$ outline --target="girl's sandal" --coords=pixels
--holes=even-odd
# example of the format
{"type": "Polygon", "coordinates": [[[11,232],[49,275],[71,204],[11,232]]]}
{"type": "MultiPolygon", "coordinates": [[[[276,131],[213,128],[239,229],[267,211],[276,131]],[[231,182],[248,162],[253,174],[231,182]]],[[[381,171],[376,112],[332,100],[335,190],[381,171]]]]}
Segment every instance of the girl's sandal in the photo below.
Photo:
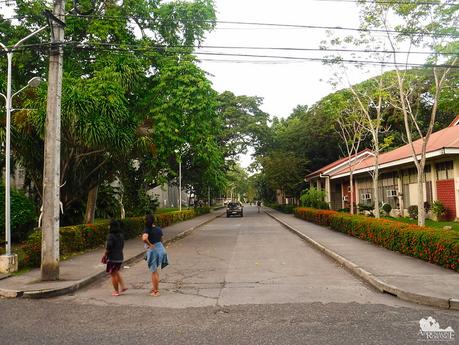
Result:
{"type": "Polygon", "coordinates": [[[113,291],[112,294],[112,296],[116,296],[114,297],[119,296],[120,296],[120,293],[116,291],[113,291]]]}
{"type": "Polygon", "coordinates": [[[156,297],[160,296],[160,293],[157,289],[156,291],[152,291],[150,295],[154,297],[156,297]]]}

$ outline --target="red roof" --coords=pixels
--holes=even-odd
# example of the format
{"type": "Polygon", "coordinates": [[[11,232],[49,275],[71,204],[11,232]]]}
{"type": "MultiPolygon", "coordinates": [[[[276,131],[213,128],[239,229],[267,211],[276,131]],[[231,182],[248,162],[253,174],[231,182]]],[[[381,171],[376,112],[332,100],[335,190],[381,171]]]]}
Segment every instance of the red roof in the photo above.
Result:
{"type": "MultiPolygon", "coordinates": [[[[446,148],[459,149],[459,115],[456,119],[450,126],[432,134],[427,145],[426,153],[432,152],[446,148]]],[[[386,153],[382,153],[379,157],[379,163],[380,165],[412,157],[412,151],[409,144],[408,144],[386,153]]],[[[374,157],[370,157],[355,165],[354,171],[370,167],[374,165],[374,157]]],[[[420,139],[413,142],[416,154],[421,154],[422,142],[420,139]]],[[[334,175],[339,175],[349,171],[349,167],[347,166],[342,169],[332,174],[334,175]]]]}
{"type": "MultiPolygon", "coordinates": [[[[349,159],[349,157],[344,157],[325,166],[307,175],[306,178],[307,179],[317,176],[333,168],[338,166],[343,163],[347,162],[349,159]]],[[[364,149],[353,156],[351,159],[355,157],[360,155],[365,152],[371,152],[371,150],[369,149],[364,149]]]]}
{"type": "Polygon", "coordinates": [[[456,126],[459,125],[459,116],[458,114],[454,120],[453,120],[449,126],[450,127],[456,126]]]}

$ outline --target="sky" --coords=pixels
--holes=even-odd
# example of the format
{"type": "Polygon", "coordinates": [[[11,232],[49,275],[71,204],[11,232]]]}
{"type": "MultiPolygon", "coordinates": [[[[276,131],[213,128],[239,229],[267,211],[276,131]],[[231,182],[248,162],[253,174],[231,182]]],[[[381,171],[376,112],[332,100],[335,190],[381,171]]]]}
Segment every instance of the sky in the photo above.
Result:
{"type": "MultiPolygon", "coordinates": [[[[257,63],[240,63],[216,61],[202,61],[200,66],[207,71],[215,89],[219,92],[228,90],[238,95],[259,96],[265,100],[261,109],[273,116],[287,118],[297,105],[311,105],[334,90],[328,81],[331,75],[331,69],[320,62],[303,61],[299,63],[277,59],[198,55],[202,60],[255,60],[257,63]]],[[[355,3],[346,1],[290,0],[215,0],[218,21],[229,21],[322,26],[359,27],[358,9],[355,3]]],[[[327,39],[327,30],[228,24],[219,23],[214,31],[207,36],[202,46],[282,47],[287,48],[318,48],[322,40],[327,39]]],[[[323,52],[309,52],[280,50],[263,50],[217,49],[201,48],[199,52],[218,52],[244,54],[288,56],[301,57],[321,57],[323,52]]],[[[246,168],[251,162],[250,155],[242,155],[240,164],[246,168]]],[[[359,74],[353,76],[357,82],[367,78],[368,75],[359,74]]]]}
{"type": "MultiPolygon", "coordinates": [[[[226,60],[256,60],[256,63],[235,63],[211,61],[203,61],[201,67],[209,73],[215,89],[220,92],[226,90],[231,91],[238,95],[260,96],[264,99],[263,110],[273,116],[287,117],[297,105],[311,105],[334,90],[327,82],[331,73],[330,67],[325,66],[320,62],[303,61],[299,63],[294,61],[279,61],[279,59],[232,57],[198,55],[201,59],[226,60]],[[264,63],[274,59],[275,63],[264,63]]],[[[342,1],[292,0],[274,1],[270,0],[216,0],[217,20],[285,24],[354,27],[359,27],[358,9],[354,2],[342,1]]],[[[235,46],[299,48],[318,48],[321,41],[327,38],[326,30],[227,24],[219,23],[214,31],[208,35],[202,46],[235,46]]],[[[203,48],[199,51],[262,55],[306,57],[321,57],[323,52],[303,52],[279,50],[245,50],[213,49],[203,48]]]]}

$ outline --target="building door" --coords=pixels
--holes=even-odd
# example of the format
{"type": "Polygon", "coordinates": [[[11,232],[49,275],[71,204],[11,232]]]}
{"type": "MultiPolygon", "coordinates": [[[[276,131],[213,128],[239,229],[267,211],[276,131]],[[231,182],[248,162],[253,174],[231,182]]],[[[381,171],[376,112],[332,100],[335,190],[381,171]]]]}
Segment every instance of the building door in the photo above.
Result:
{"type": "Polygon", "coordinates": [[[444,217],[447,219],[455,219],[457,215],[456,214],[456,205],[454,185],[454,179],[450,179],[446,180],[437,180],[437,199],[444,205],[447,210],[447,215],[444,217]]]}

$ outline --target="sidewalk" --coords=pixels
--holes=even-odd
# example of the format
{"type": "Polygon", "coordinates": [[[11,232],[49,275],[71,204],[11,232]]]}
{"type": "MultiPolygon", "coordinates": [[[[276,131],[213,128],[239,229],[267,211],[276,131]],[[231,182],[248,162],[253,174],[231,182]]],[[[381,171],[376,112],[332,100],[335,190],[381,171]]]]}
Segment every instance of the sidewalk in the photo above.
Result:
{"type": "MultiPolygon", "coordinates": [[[[105,269],[105,265],[100,262],[102,256],[105,250],[104,248],[99,248],[60,262],[60,281],[40,282],[40,269],[34,269],[18,276],[12,276],[8,278],[0,280],[0,297],[6,297],[13,298],[18,297],[39,298],[52,297],[73,292],[86,285],[102,277],[106,276],[105,269]]],[[[213,220],[224,213],[219,210],[194,218],[190,220],[178,223],[163,229],[165,245],[166,244],[185,236],[194,230],[213,220]]],[[[139,238],[136,238],[125,241],[124,254],[125,260],[124,265],[128,265],[132,262],[142,257],[144,253],[143,245],[139,238]]]]}
{"type": "Polygon", "coordinates": [[[375,245],[369,242],[358,239],[303,220],[268,208],[266,213],[281,223],[316,248],[332,258],[371,285],[382,292],[386,292],[408,301],[421,304],[449,309],[459,310],[459,274],[451,270],[411,257],[400,254],[375,245]]]}

